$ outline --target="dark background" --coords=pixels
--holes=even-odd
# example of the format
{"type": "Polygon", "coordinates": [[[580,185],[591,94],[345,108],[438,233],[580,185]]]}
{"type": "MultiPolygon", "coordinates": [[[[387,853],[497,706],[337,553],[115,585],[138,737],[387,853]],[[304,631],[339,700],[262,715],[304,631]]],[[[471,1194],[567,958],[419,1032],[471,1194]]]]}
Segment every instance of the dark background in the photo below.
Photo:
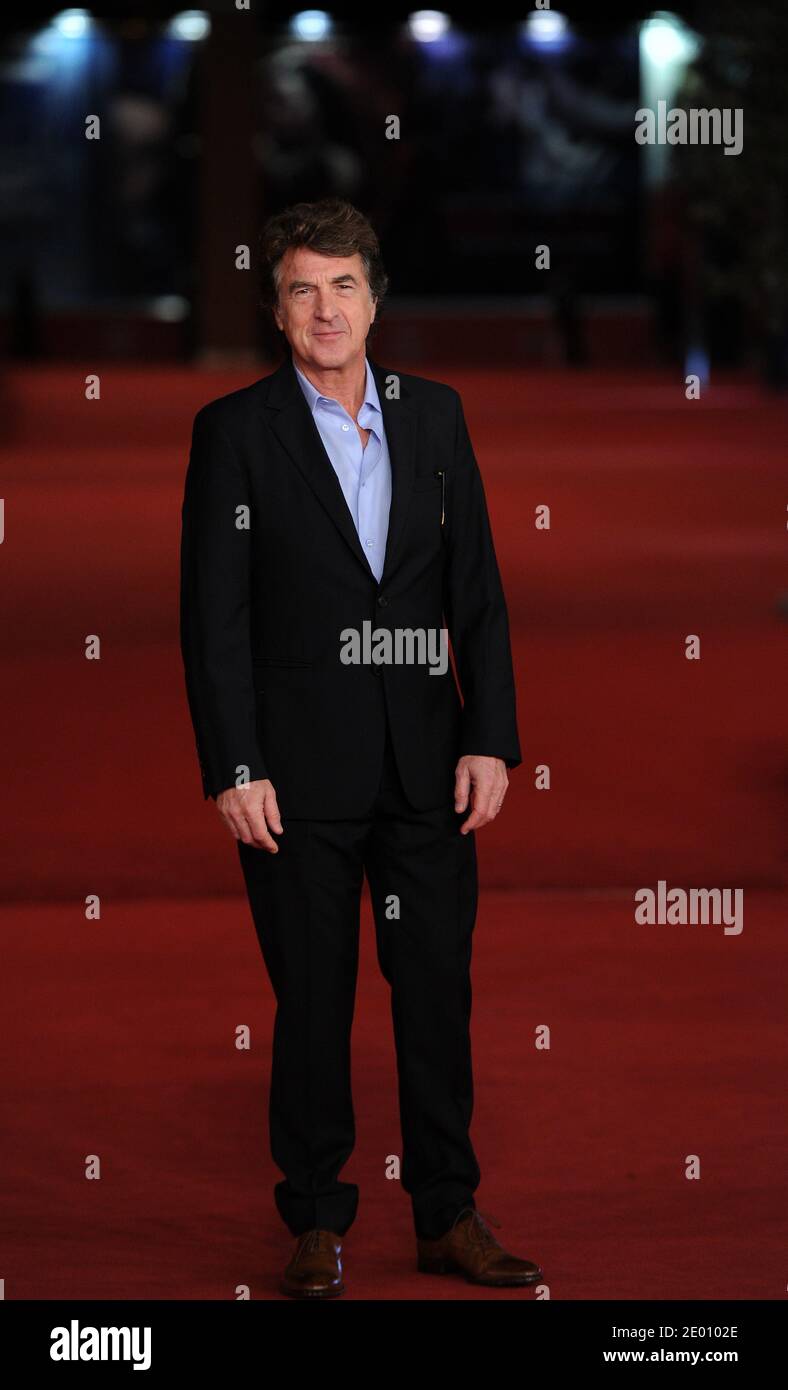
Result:
{"type": "Polygon", "coordinates": [[[234,269],[234,246],[249,245],[253,277],[255,240],[264,216],[295,200],[340,193],[368,212],[378,229],[391,279],[385,340],[423,360],[449,353],[458,361],[629,361],[635,341],[641,362],[685,361],[690,353],[726,365],[755,365],[769,383],[786,385],[786,325],[786,11],[779,5],[681,4],[674,14],[698,43],[680,72],[680,90],[697,105],[747,106],[746,151],[736,158],[678,147],[649,175],[650,152],[633,140],[634,114],[641,102],[640,28],[652,11],[645,5],[563,6],[564,29],[551,35],[538,27],[561,22],[549,11],[516,22],[495,13],[452,9],[450,29],[438,42],[416,41],[404,6],[386,7],[385,24],[354,8],[333,6],[330,28],[318,42],[296,36],[293,6],[267,5],[239,14],[227,0],[198,12],[208,20],[203,37],[186,37],[182,10],[152,2],[94,7],[83,25],[50,7],[5,16],[0,75],[0,303],[5,350],[16,356],[67,356],[100,346],[109,356],[191,360],[271,355],[276,349],[244,272],[234,269]],[[457,335],[455,316],[466,308],[477,316],[475,331],[457,335]],[[101,140],[83,138],[85,113],[101,116],[101,140]],[[535,269],[534,247],[550,245],[551,272],[535,269]],[[384,138],[390,113],[402,123],[399,141],[384,138]]]}

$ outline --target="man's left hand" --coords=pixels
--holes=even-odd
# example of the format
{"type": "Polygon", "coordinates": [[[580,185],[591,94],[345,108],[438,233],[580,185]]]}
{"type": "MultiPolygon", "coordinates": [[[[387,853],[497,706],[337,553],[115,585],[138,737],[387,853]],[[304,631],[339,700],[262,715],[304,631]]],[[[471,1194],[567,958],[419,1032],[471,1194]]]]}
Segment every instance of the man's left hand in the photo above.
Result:
{"type": "Polygon", "coordinates": [[[463,755],[458,762],[455,774],[455,809],[459,814],[467,809],[470,798],[471,813],[461,826],[461,833],[466,834],[491,822],[500,811],[508,786],[508,776],[504,760],[496,757],[473,755],[463,755]]]}

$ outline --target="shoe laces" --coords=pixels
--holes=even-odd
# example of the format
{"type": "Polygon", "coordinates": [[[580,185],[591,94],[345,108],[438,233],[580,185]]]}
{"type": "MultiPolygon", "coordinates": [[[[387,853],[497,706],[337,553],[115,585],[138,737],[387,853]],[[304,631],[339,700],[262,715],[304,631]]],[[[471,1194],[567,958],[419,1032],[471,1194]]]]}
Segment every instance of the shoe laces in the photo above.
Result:
{"type": "Polygon", "coordinates": [[[501,1224],[489,1215],[481,1212],[474,1207],[466,1207],[459,1212],[454,1224],[467,1212],[471,1212],[471,1220],[469,1224],[469,1238],[483,1248],[498,1247],[499,1243],[490,1230],[488,1222],[500,1230],[501,1224]]]}
{"type": "Polygon", "coordinates": [[[321,1248],[322,1232],[318,1229],[313,1229],[308,1232],[301,1246],[301,1254],[311,1253],[317,1251],[321,1248]]]}

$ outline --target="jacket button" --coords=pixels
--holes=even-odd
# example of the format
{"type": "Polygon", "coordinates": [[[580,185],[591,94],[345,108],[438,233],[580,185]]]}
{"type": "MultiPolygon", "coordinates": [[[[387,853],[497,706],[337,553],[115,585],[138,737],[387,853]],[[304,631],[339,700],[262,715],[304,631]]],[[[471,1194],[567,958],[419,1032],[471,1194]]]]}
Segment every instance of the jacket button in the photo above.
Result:
{"type": "Polygon", "coordinates": [[[389,601],[387,597],[382,595],[378,597],[377,602],[379,606],[383,607],[387,606],[389,601]]]}

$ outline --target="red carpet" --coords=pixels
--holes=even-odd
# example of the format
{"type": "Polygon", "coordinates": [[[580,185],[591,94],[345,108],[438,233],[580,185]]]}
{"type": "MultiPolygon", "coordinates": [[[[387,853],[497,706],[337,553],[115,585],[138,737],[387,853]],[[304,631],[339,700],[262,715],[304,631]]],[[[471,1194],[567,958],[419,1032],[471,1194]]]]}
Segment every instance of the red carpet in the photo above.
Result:
{"type": "MultiPolygon", "coordinates": [[[[630,897],[487,893],[474,934],[473,1026],[476,1100],[472,1132],[483,1176],[477,1204],[502,1224],[496,1235],[518,1253],[541,1262],[552,1299],[780,1299],[785,1297],[785,1024],[778,964],[784,948],[784,901],[768,894],[747,897],[742,936],[724,938],[720,927],[635,927],[630,897]],[[552,1049],[534,1050],[534,1029],[548,1023],[552,1049]],[[690,1153],[700,1158],[700,1181],[683,1176],[690,1153]]],[[[266,1110],[272,1016],[271,992],[244,903],[232,899],[105,901],[101,923],[84,923],[78,905],[19,909],[3,914],[5,949],[4,1020],[3,1264],[6,1298],[233,1298],[244,1283],[256,1299],[278,1298],[277,1279],[292,1243],[273,1206],[272,1187],[280,1175],[268,1158],[266,1110]],[[85,1160],[92,1153],[101,1158],[101,1181],[84,1179],[85,1160]],[[235,1029],[251,1027],[251,1051],[235,1050],[235,1029]]],[[[408,1197],[385,1174],[387,1156],[401,1153],[387,988],[377,972],[371,919],[365,912],[352,1062],[358,1145],[343,1173],[362,1187],[359,1211],[345,1249],[349,1298],[534,1298],[528,1291],[489,1290],[416,1272],[408,1197]]]]}
{"type": "MultiPolygon", "coordinates": [[[[479,836],[483,899],[475,939],[473,1039],[477,1089],[473,1134],[484,1176],[477,1204],[501,1222],[500,1240],[541,1263],[553,1298],[784,1298],[784,1011],[778,1012],[784,968],[786,744],[785,731],[785,442],[788,405],[746,385],[724,384],[693,404],[668,377],[447,372],[429,372],[461,389],[488,495],[515,640],[524,766],[513,775],[505,817],[479,836]],[[725,937],[721,927],[635,927],[632,888],[669,884],[745,889],[744,933],[725,937]],[[552,790],[534,790],[533,767],[550,764],[552,790]],[[684,660],[686,635],[701,637],[701,662],[684,660]],[[532,529],[538,505],[551,506],[551,531],[532,529]],[[551,1028],[551,1050],[534,1050],[535,1027],[551,1028]],[[700,1182],[683,1175],[690,1154],[700,1156],[700,1182]]],[[[6,832],[0,846],[5,893],[4,1072],[10,1104],[1,1164],[5,1298],[233,1298],[238,1283],[269,1299],[290,1240],[272,1205],[266,1119],[272,1000],[242,891],[235,846],[201,795],[177,646],[177,549],[181,492],[193,411],[253,376],[107,368],[98,403],[82,399],[88,365],[5,377],[3,399],[6,832]],[[234,1028],[252,1026],[252,1052],[235,1051],[234,1028]],[[85,896],[101,896],[101,922],[84,921],[85,896]],[[101,1182],[84,1180],[86,1155],[102,1157],[101,1182]],[[88,634],[102,638],[101,662],[82,657],[88,634]]],[[[383,1170],[400,1146],[389,1010],[366,919],[353,1064],[359,1146],[345,1172],[362,1185],[360,1213],[346,1246],[350,1298],[524,1298],[415,1274],[408,1201],[383,1170]]]]}

